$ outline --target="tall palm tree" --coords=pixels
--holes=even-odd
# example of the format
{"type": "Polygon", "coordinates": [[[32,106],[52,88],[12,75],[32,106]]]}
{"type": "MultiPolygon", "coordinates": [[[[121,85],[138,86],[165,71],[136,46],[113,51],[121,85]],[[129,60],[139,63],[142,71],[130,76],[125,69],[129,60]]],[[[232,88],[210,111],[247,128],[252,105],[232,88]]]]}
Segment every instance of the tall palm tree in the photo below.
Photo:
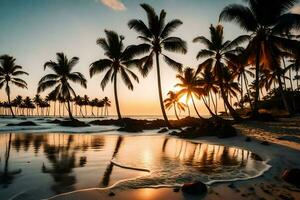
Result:
{"type": "Polygon", "coordinates": [[[17,78],[17,76],[22,75],[28,75],[28,73],[21,70],[22,68],[23,67],[15,64],[16,59],[11,56],[7,55],[3,55],[1,56],[0,57],[0,88],[1,90],[5,84],[5,90],[8,98],[8,102],[11,113],[12,116],[15,117],[11,104],[11,93],[10,84],[16,85],[18,87],[27,89],[27,83],[23,80],[19,78],[17,78]]]}
{"type": "Polygon", "coordinates": [[[183,96],[184,95],[186,95],[187,102],[190,98],[192,100],[193,106],[199,118],[202,118],[197,109],[195,103],[194,96],[199,96],[199,89],[200,91],[199,82],[199,78],[197,77],[195,72],[194,69],[188,67],[184,70],[183,74],[177,74],[176,77],[180,82],[175,85],[175,87],[179,87],[181,88],[179,92],[177,93],[179,98],[183,96]]]}
{"type": "Polygon", "coordinates": [[[106,70],[105,76],[103,78],[101,82],[101,87],[103,91],[110,79],[114,85],[114,92],[116,107],[117,112],[119,120],[122,120],[119,104],[117,88],[117,82],[118,74],[120,74],[123,81],[128,88],[128,89],[133,90],[133,85],[130,76],[137,82],[140,82],[137,76],[130,68],[130,64],[133,58],[136,54],[135,52],[136,46],[129,46],[125,48],[123,43],[124,37],[117,34],[116,32],[112,31],[105,30],[106,38],[99,38],[96,43],[105,51],[105,55],[107,58],[96,61],[90,65],[90,75],[91,77],[98,73],[102,73],[106,70]]]}
{"type": "Polygon", "coordinates": [[[203,44],[206,48],[199,51],[197,55],[197,59],[206,58],[204,62],[200,64],[198,68],[197,73],[203,69],[209,67],[215,75],[219,85],[221,94],[225,105],[229,110],[231,115],[235,120],[239,120],[240,118],[236,111],[233,108],[228,101],[228,97],[225,91],[224,86],[224,77],[223,77],[226,66],[225,64],[227,55],[233,52],[236,47],[242,43],[243,43],[249,39],[249,36],[245,35],[240,36],[232,41],[224,41],[224,34],[222,25],[217,25],[215,28],[212,24],[210,27],[210,39],[203,36],[196,37],[192,42],[199,42],[203,44]]]}
{"type": "MultiPolygon", "coordinates": [[[[282,34],[294,28],[299,28],[300,20],[300,15],[298,14],[288,13],[291,8],[298,2],[294,0],[247,0],[246,2],[248,6],[237,4],[232,4],[225,7],[221,13],[219,19],[225,21],[232,21],[239,25],[244,30],[251,33],[251,40],[247,48],[249,56],[255,65],[255,92],[253,116],[254,117],[258,115],[259,85],[259,74],[261,66],[274,70],[275,69],[277,74],[280,87],[282,87],[280,70],[276,70],[280,65],[281,57],[277,56],[279,49],[295,50],[291,45],[296,44],[289,39],[281,37],[282,34]]],[[[291,112],[282,90],[281,92],[286,109],[291,112]]]]}
{"type": "Polygon", "coordinates": [[[70,104],[70,100],[72,96],[76,96],[74,89],[71,87],[70,82],[79,83],[82,87],[87,88],[85,76],[79,72],[72,72],[74,66],[78,63],[79,59],[78,57],[74,57],[70,60],[62,53],[57,53],[57,62],[49,61],[44,64],[44,71],[48,67],[55,72],[45,75],[39,82],[37,92],[39,93],[44,91],[49,88],[56,87],[52,92],[57,96],[55,97],[60,97],[66,100],[68,107],[68,111],[70,119],[74,119],[72,115],[70,104]]]}
{"type": "Polygon", "coordinates": [[[166,109],[170,110],[173,106],[174,110],[174,112],[177,119],[179,120],[179,117],[177,113],[177,109],[175,108],[178,108],[180,112],[181,111],[185,111],[185,109],[186,105],[184,103],[180,102],[180,98],[178,98],[178,96],[175,92],[171,91],[169,91],[168,94],[168,99],[167,97],[164,101],[166,109]]]}
{"type": "Polygon", "coordinates": [[[213,115],[217,115],[218,111],[217,110],[217,95],[219,90],[218,83],[215,76],[212,72],[210,67],[206,67],[202,72],[198,73],[199,78],[200,78],[199,82],[199,86],[203,89],[203,91],[206,95],[208,99],[208,101],[207,103],[203,97],[203,100],[204,102],[207,106],[210,113],[212,113],[210,109],[210,103],[211,101],[214,107],[215,113],[213,113],[213,115]],[[215,99],[214,101],[213,95],[214,93],[215,99]]]}
{"type": "Polygon", "coordinates": [[[139,52],[148,52],[148,55],[140,59],[142,72],[143,76],[146,76],[153,66],[153,57],[155,57],[156,62],[158,87],[159,97],[160,104],[163,116],[167,126],[170,127],[170,124],[167,117],[164,107],[161,82],[160,65],[159,59],[160,55],[164,58],[165,62],[173,68],[180,72],[182,69],[182,64],[172,59],[164,54],[162,50],[165,50],[171,52],[181,53],[185,54],[187,51],[187,46],[185,41],[178,37],[170,37],[171,33],[178,27],[183,23],[177,19],[172,20],[166,24],[165,20],[166,16],[166,12],[162,10],[159,15],[155,11],[152,7],[146,4],[141,4],[141,7],[146,11],[148,20],[148,27],[142,20],[136,19],[130,20],[128,24],[129,28],[135,30],[140,34],[139,38],[146,43],[139,45],[139,52]]]}
{"type": "Polygon", "coordinates": [[[17,97],[13,100],[13,104],[15,104],[16,108],[16,112],[15,114],[18,115],[19,113],[19,109],[17,109],[17,107],[19,107],[23,101],[23,97],[20,95],[16,96],[17,97]]]}

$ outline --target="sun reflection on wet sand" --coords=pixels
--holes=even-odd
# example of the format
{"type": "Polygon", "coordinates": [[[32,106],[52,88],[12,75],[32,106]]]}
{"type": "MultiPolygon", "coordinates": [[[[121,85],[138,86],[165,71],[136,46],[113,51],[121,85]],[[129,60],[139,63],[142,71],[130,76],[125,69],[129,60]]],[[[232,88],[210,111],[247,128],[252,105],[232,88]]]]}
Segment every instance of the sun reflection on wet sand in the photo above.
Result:
{"type": "MultiPolygon", "coordinates": [[[[206,181],[218,179],[242,177],[248,174],[240,172],[249,170],[250,175],[255,175],[264,165],[254,160],[251,152],[234,148],[215,145],[194,143],[171,137],[159,136],[134,136],[71,134],[50,133],[46,134],[11,134],[0,134],[0,170],[1,182],[0,195],[5,198],[9,198],[22,188],[28,188],[28,192],[21,199],[25,199],[34,196],[38,198],[43,198],[57,194],[87,188],[101,188],[110,186],[122,180],[128,180],[119,184],[118,187],[135,188],[161,185],[169,185],[178,184],[195,179],[206,181]],[[136,168],[149,169],[151,173],[128,169],[129,167],[136,168]],[[26,187],[29,181],[31,187],[26,187]],[[117,161],[118,165],[111,161],[117,161]],[[122,168],[123,164],[127,169],[122,168]],[[129,181],[134,177],[139,177],[129,181]]],[[[154,191],[143,190],[144,197],[156,195],[154,191]]]]}

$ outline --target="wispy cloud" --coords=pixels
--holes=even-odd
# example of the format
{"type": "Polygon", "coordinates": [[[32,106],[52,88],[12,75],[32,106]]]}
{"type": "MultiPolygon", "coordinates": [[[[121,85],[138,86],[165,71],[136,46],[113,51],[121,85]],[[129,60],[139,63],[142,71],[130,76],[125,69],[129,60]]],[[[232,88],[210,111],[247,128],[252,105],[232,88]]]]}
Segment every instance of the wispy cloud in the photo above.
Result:
{"type": "Polygon", "coordinates": [[[292,13],[295,13],[300,14],[300,5],[296,5],[298,6],[293,7],[291,10],[292,13]]]}
{"type": "Polygon", "coordinates": [[[100,0],[102,4],[103,4],[108,7],[114,10],[121,11],[126,9],[125,5],[119,0],[100,0]]]}

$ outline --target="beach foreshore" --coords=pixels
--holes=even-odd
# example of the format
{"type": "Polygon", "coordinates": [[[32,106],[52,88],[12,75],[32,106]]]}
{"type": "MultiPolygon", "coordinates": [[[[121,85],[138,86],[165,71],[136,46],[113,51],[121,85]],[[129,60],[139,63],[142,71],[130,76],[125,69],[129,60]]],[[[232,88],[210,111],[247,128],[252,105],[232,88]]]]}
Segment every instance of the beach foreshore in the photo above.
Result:
{"type": "Polygon", "coordinates": [[[175,200],[212,199],[216,200],[233,199],[300,199],[300,189],[287,183],[280,178],[284,170],[295,168],[300,166],[300,144],[297,140],[300,134],[297,125],[300,121],[300,118],[292,118],[269,123],[257,122],[252,122],[235,125],[239,133],[238,136],[228,139],[221,139],[214,137],[203,137],[192,140],[194,142],[225,145],[237,147],[248,150],[257,154],[272,167],[260,176],[252,179],[215,183],[209,186],[208,193],[204,196],[191,196],[183,194],[181,191],[175,192],[173,188],[146,188],[125,190],[115,189],[89,189],[76,191],[69,193],[61,194],[48,199],[60,200],[62,199],[66,200],[70,199],[77,200],[81,199],[90,200],[108,199],[125,200],[148,200],[152,199],[159,200],[175,200]],[[252,140],[245,139],[250,136],[252,140]],[[261,141],[269,141],[263,143],[261,141]]]}

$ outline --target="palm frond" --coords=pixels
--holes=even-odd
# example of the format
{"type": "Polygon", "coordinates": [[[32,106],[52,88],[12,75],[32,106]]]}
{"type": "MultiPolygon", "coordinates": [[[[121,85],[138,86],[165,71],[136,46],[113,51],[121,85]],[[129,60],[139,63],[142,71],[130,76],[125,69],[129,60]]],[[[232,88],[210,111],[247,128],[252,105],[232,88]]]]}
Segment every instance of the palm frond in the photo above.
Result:
{"type": "Polygon", "coordinates": [[[184,54],[188,53],[187,52],[187,43],[181,39],[177,37],[171,37],[164,39],[162,42],[162,44],[165,50],[172,52],[176,52],[184,54]]]}
{"type": "Polygon", "coordinates": [[[100,73],[112,66],[112,61],[108,59],[101,59],[97,61],[96,61],[90,65],[89,74],[90,72],[90,77],[92,77],[94,75],[98,73],[100,73]]]}
{"type": "Polygon", "coordinates": [[[171,67],[179,72],[182,72],[182,64],[178,62],[177,62],[169,57],[165,55],[163,55],[163,57],[166,63],[171,67]]]}
{"type": "Polygon", "coordinates": [[[100,84],[103,91],[106,86],[108,82],[111,77],[111,75],[113,71],[112,67],[111,69],[107,71],[100,84]]]}
{"type": "Polygon", "coordinates": [[[120,68],[121,74],[121,76],[125,84],[128,88],[128,89],[133,90],[133,85],[128,75],[124,69],[125,68],[120,68]]]}
{"type": "Polygon", "coordinates": [[[254,32],[258,26],[257,22],[251,10],[247,7],[240,5],[236,4],[232,4],[230,5],[225,7],[221,13],[219,17],[219,21],[233,21],[237,23],[241,28],[247,31],[251,31],[254,32]]]}
{"type": "Polygon", "coordinates": [[[183,24],[182,21],[181,21],[177,19],[176,19],[174,20],[173,20],[167,23],[163,30],[162,31],[160,35],[161,38],[165,38],[169,36],[173,31],[181,25],[183,24]]]}

